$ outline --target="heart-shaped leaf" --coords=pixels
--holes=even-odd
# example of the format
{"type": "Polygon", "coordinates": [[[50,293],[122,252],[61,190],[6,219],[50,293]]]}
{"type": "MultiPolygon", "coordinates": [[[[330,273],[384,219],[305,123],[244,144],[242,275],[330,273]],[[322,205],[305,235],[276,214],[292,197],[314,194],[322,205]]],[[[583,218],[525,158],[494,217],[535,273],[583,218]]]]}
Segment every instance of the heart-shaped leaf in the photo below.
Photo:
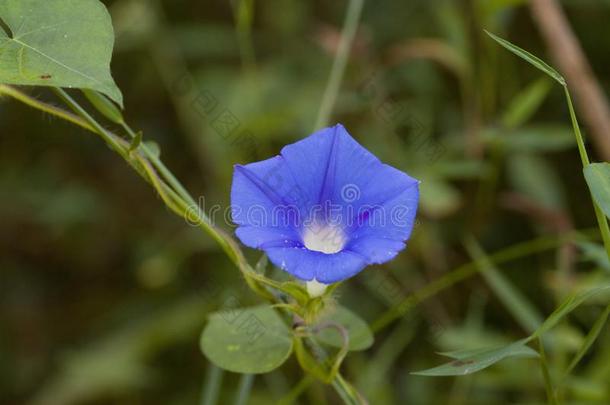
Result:
{"type": "Polygon", "coordinates": [[[0,83],[9,84],[64,87],[96,90],[105,94],[122,106],[122,95],[111,76],[110,65],[114,41],[114,34],[110,16],[104,5],[97,0],[1,0],[0,5],[0,19],[8,30],[3,29],[0,23],[0,83]]]}
{"type": "Polygon", "coordinates": [[[292,351],[292,340],[290,332],[278,314],[270,306],[258,306],[256,307],[231,309],[215,313],[210,316],[209,322],[203,332],[200,342],[201,349],[208,359],[221,368],[234,372],[248,374],[256,374],[269,372],[278,367],[288,358],[292,351]]]}

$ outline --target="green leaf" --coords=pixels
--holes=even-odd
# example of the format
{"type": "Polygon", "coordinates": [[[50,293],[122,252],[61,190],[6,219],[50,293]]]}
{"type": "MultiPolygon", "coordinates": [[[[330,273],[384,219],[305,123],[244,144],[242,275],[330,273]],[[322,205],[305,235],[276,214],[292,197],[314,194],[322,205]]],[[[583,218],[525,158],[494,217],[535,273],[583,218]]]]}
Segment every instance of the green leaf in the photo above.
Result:
{"type": "Polygon", "coordinates": [[[610,261],[603,246],[598,244],[584,241],[576,241],[576,244],[580,247],[583,252],[583,259],[593,261],[597,265],[606,271],[610,273],[610,261]]]}
{"type": "Polygon", "coordinates": [[[515,128],[527,122],[538,109],[547,96],[552,86],[552,81],[544,76],[528,86],[514,97],[502,117],[502,123],[507,128],[515,128]]]}
{"type": "Polygon", "coordinates": [[[222,311],[212,314],[208,324],[201,335],[200,347],[208,359],[218,366],[229,371],[248,374],[256,374],[269,372],[280,366],[288,358],[292,351],[292,340],[290,332],[279,315],[268,305],[254,307],[233,309],[222,311]]]}
{"type": "MultiPolygon", "coordinates": [[[[152,155],[156,158],[160,158],[161,152],[161,150],[157,142],[153,141],[145,141],[142,143],[144,143],[152,155]]],[[[141,142],[141,136],[139,136],[140,140],[141,142]]]]}
{"type": "Polygon", "coordinates": [[[97,0],[2,0],[0,4],[0,18],[11,32],[0,29],[0,83],[22,85],[49,86],[88,89],[95,90],[105,94],[122,106],[122,95],[111,76],[110,65],[114,41],[114,35],[110,16],[104,5],[97,0]]]}
{"type": "Polygon", "coordinates": [[[595,201],[599,207],[604,213],[606,216],[610,218],[610,164],[606,163],[594,163],[584,167],[584,175],[587,183],[595,201]]]}
{"type": "Polygon", "coordinates": [[[532,54],[513,44],[508,41],[501,38],[485,30],[486,34],[488,35],[502,46],[513,53],[531,64],[550,76],[562,85],[566,85],[565,79],[553,68],[539,58],[532,54]]]}
{"type": "Polygon", "coordinates": [[[563,185],[560,176],[543,156],[527,153],[512,154],[507,161],[507,172],[509,180],[512,186],[520,193],[539,203],[545,207],[555,209],[560,209],[565,207],[565,198],[563,185]]]}
{"type": "Polygon", "coordinates": [[[576,366],[588,351],[593,344],[597,339],[603,328],[606,324],[606,322],[610,314],[610,305],[608,305],[596,321],[583,342],[583,343],[567,369],[564,374],[567,375],[571,373],[571,372],[576,366]]]}
{"type": "Polygon", "coordinates": [[[524,329],[530,332],[534,331],[542,322],[542,317],[538,312],[536,308],[527,297],[510,282],[495,266],[491,260],[472,236],[465,239],[465,247],[471,257],[475,259],[475,263],[487,283],[512,315],[524,329]]]}
{"type": "Polygon", "coordinates": [[[82,89],[83,93],[92,105],[103,115],[108,119],[113,122],[117,124],[121,124],[125,122],[123,116],[121,112],[112,101],[102,94],[92,90],[86,89],[82,89]]]}
{"type": "Polygon", "coordinates": [[[449,182],[432,176],[422,178],[420,186],[420,198],[422,210],[432,217],[437,218],[448,216],[458,210],[462,202],[462,198],[459,190],[449,182]]]}
{"type": "Polygon", "coordinates": [[[567,150],[575,146],[576,144],[572,128],[562,125],[546,125],[535,124],[508,131],[492,129],[486,129],[482,132],[483,140],[487,143],[503,148],[506,152],[551,152],[567,150]]]}
{"type": "MultiPolygon", "coordinates": [[[[344,328],[347,332],[349,337],[349,350],[354,351],[364,350],[370,347],[374,341],[373,335],[367,323],[361,318],[345,307],[339,306],[322,315],[316,325],[331,324],[337,324],[344,328]]],[[[335,328],[329,327],[321,330],[316,336],[317,340],[328,345],[339,348],[343,347],[343,339],[341,333],[335,328]]]]}
{"type": "Polygon", "coordinates": [[[429,369],[412,373],[412,374],[426,376],[453,376],[470,374],[484,369],[506,358],[513,357],[517,357],[521,358],[528,357],[538,357],[538,353],[534,350],[525,345],[525,341],[521,340],[506,346],[490,349],[481,349],[458,351],[441,353],[439,354],[455,359],[451,362],[429,369]]]}
{"type": "Polygon", "coordinates": [[[544,333],[552,328],[564,317],[575,309],[585,301],[600,293],[610,291],[610,285],[603,286],[576,293],[567,298],[544,322],[531,336],[526,339],[530,341],[540,336],[544,333]]]}

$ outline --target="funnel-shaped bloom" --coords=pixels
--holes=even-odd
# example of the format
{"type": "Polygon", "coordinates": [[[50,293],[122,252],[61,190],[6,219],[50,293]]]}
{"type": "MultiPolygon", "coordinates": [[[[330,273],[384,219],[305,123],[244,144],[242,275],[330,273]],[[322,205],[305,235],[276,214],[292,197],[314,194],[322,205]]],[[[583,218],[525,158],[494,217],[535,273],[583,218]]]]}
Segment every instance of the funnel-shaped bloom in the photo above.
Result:
{"type": "Polygon", "coordinates": [[[404,173],[383,163],[354,140],[341,124],[319,131],[300,141],[284,147],[279,155],[263,161],[235,166],[231,195],[233,220],[238,226],[236,234],[245,245],[265,251],[274,264],[301,280],[330,284],[353,276],[369,264],[385,262],[392,259],[404,248],[413,228],[418,201],[418,181],[404,173]]]}

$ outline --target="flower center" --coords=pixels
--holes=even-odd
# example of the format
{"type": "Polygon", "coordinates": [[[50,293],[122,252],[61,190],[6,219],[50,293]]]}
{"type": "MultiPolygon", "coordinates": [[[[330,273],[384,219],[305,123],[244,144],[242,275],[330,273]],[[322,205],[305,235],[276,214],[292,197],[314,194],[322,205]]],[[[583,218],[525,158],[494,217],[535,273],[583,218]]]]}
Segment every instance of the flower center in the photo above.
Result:
{"type": "Polygon", "coordinates": [[[303,236],[303,242],[306,248],[310,250],[330,254],[336,253],[342,250],[346,242],[346,238],[344,233],[341,228],[337,226],[315,224],[306,227],[303,236]]]}

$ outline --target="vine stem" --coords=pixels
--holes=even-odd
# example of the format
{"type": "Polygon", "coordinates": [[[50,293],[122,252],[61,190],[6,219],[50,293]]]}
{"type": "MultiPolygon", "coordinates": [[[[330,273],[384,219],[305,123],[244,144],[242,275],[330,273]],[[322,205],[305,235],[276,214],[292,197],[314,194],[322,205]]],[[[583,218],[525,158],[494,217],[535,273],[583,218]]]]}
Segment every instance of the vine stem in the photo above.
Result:
{"type": "Polygon", "coordinates": [[[341,40],[335,57],[333,63],[330,74],[320,107],[314,130],[317,130],[327,125],[331,115],[345,70],[350,51],[361,16],[364,0],[350,0],[341,35],[341,40]]]}
{"type": "MultiPolygon", "coordinates": [[[[249,265],[237,243],[230,236],[220,229],[216,228],[199,208],[192,197],[152,151],[143,144],[137,148],[144,152],[144,156],[137,152],[133,153],[129,151],[130,145],[123,139],[105,128],[100,124],[76,101],[61,88],[51,88],[64,103],[72,110],[74,114],[36,99],[11,86],[0,84],[0,95],[9,96],[31,107],[69,122],[98,135],[148,182],[155,188],[165,203],[173,212],[197,226],[201,228],[217,242],[230,259],[239,269],[250,287],[260,295],[269,300],[273,297],[263,288],[259,284],[261,280],[249,265]],[[157,175],[157,171],[162,175],[163,179],[157,175]]],[[[133,130],[124,124],[128,133],[133,139],[136,135],[133,130]]]]}
{"type": "MultiPolygon", "coordinates": [[[[567,84],[563,85],[566,97],[573,129],[575,134],[580,156],[582,161],[583,169],[588,166],[590,162],[582,135],[574,108],[569,90],[567,84]]],[[[593,198],[593,206],[598,224],[602,237],[605,250],[608,257],[610,260],[610,229],[606,217],[593,198]]]]}
{"type": "MultiPolygon", "coordinates": [[[[36,99],[10,86],[0,85],[0,95],[7,95],[29,106],[72,123],[82,128],[97,134],[148,182],[154,187],[167,207],[181,217],[190,219],[215,239],[243,274],[248,285],[260,295],[269,300],[273,300],[273,296],[268,293],[259,283],[276,288],[281,287],[271,280],[265,279],[257,274],[249,265],[235,241],[221,230],[214,227],[206,216],[198,211],[192,211],[194,200],[186,190],[164,165],[158,157],[144,144],[139,144],[136,151],[130,151],[130,143],[105,128],[92,117],[83,107],[61,88],[52,88],[59,98],[72,110],[74,114],[36,99]],[[160,178],[157,172],[161,174],[160,178]]],[[[347,404],[368,404],[365,400],[343,376],[337,371],[332,383],[334,388],[347,404]]],[[[123,127],[133,140],[138,135],[124,122],[123,127]]],[[[206,401],[212,397],[204,396],[201,401],[206,401]]],[[[212,369],[213,378],[217,370],[212,369]]]]}

